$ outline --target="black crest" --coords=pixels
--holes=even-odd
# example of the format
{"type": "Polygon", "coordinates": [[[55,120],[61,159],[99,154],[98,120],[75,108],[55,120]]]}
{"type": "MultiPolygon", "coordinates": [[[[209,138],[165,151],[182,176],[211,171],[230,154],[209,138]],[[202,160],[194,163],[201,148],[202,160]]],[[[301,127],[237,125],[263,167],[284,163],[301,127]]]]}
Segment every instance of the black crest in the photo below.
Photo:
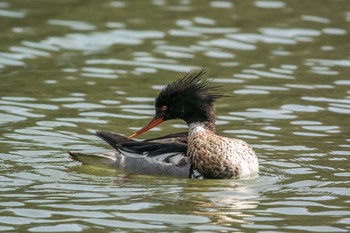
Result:
{"type": "Polygon", "coordinates": [[[163,116],[165,120],[178,118],[183,119],[188,123],[197,120],[205,120],[209,118],[212,113],[213,115],[214,108],[213,103],[219,98],[225,96],[218,91],[222,86],[209,81],[203,77],[207,70],[203,69],[201,71],[189,73],[183,77],[167,85],[159,94],[156,99],[156,114],[163,116]]]}
{"type": "Polygon", "coordinates": [[[218,85],[203,78],[207,70],[203,69],[198,72],[187,73],[184,77],[179,79],[168,85],[160,92],[157,98],[157,102],[177,101],[177,98],[187,102],[191,102],[195,101],[199,103],[199,104],[212,103],[217,99],[224,96],[224,95],[218,92],[222,85],[218,85]]]}

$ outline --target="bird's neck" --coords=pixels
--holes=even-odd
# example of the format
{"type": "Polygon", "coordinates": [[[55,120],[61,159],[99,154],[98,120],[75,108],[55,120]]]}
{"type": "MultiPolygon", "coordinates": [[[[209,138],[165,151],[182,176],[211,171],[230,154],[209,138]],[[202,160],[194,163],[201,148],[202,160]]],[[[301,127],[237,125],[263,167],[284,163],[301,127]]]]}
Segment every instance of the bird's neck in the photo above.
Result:
{"type": "Polygon", "coordinates": [[[216,129],[215,128],[215,110],[214,106],[213,106],[208,109],[208,111],[203,116],[196,118],[194,118],[189,121],[187,121],[187,123],[190,129],[199,126],[197,127],[202,127],[203,129],[211,131],[215,133],[216,129]]]}

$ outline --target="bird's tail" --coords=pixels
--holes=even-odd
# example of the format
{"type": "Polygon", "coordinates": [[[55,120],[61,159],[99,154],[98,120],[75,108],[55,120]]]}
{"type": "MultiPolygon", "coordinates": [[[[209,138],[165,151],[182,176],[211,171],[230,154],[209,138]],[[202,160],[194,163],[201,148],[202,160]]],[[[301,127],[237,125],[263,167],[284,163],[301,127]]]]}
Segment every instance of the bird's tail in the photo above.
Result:
{"type": "Polygon", "coordinates": [[[68,153],[72,159],[80,162],[84,164],[99,166],[106,167],[114,167],[118,166],[118,157],[115,150],[111,151],[109,151],[102,153],[85,153],[70,151],[68,151],[68,153]]]}

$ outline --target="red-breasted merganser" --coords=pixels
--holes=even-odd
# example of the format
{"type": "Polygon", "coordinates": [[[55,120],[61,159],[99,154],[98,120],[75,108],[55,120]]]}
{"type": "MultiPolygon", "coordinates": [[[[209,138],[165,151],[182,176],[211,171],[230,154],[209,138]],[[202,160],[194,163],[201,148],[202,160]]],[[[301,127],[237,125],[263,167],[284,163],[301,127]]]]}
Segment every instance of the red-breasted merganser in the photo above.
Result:
{"type": "MultiPolygon", "coordinates": [[[[197,73],[190,73],[168,85],[162,90],[156,98],[155,105],[156,112],[154,118],[144,127],[128,138],[119,135],[106,132],[97,132],[97,136],[103,139],[116,149],[108,154],[104,153],[99,155],[103,162],[121,168],[130,173],[157,174],[186,177],[223,178],[232,178],[253,177],[257,175],[259,171],[258,159],[252,147],[242,140],[223,137],[215,134],[215,111],[214,102],[219,98],[225,96],[217,92],[220,86],[203,79],[205,69],[197,73]],[[152,139],[140,142],[131,139],[147,131],[163,122],[172,119],[181,119],[185,121],[190,129],[188,133],[173,134],[160,138],[152,139]]],[[[97,158],[97,155],[87,155],[73,152],[69,152],[74,159],[87,163],[96,163],[89,158],[97,158]]]]}

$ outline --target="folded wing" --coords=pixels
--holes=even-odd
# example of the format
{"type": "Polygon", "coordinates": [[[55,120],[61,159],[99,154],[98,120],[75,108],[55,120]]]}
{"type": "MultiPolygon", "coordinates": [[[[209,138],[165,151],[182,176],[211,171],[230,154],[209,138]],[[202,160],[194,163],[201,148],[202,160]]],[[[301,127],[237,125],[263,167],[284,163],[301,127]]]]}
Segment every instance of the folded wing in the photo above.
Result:
{"type": "Polygon", "coordinates": [[[95,134],[109,144],[114,150],[101,153],[92,153],[68,152],[73,159],[86,164],[119,168],[129,173],[143,174],[162,175],[190,178],[193,173],[189,159],[186,155],[187,149],[187,133],[180,133],[172,134],[162,137],[141,141],[136,141],[120,135],[104,131],[97,131],[95,134]]]}

